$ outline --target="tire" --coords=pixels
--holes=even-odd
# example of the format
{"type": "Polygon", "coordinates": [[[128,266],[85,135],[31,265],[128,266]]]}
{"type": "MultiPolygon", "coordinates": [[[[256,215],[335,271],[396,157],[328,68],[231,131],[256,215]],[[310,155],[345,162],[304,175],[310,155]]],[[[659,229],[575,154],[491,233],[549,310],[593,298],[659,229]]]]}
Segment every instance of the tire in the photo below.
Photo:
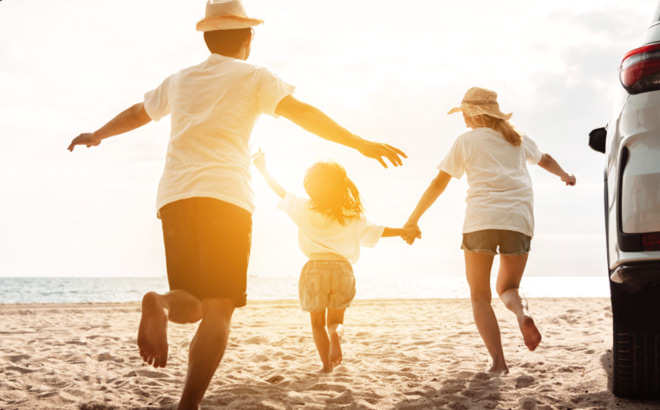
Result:
{"type": "Polygon", "coordinates": [[[632,398],[655,398],[660,397],[660,332],[649,331],[645,332],[619,330],[615,323],[614,332],[613,361],[613,392],[616,396],[632,398]]]}
{"type": "Polygon", "coordinates": [[[657,283],[649,283],[641,288],[636,287],[630,288],[625,285],[610,282],[613,319],[613,375],[612,386],[613,392],[616,396],[629,398],[660,398],[660,324],[658,320],[660,309],[660,288],[657,283]]]}

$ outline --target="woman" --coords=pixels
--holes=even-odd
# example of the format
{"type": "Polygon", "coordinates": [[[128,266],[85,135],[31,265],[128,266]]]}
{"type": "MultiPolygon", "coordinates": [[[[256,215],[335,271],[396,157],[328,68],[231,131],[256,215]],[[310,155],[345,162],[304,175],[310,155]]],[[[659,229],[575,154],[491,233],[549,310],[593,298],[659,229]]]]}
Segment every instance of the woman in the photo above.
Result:
{"type": "Polygon", "coordinates": [[[550,155],[540,151],[534,141],[514,128],[509,122],[512,114],[505,114],[500,111],[496,93],[490,90],[474,87],[467,91],[460,106],[450,110],[449,114],[462,112],[467,126],[472,129],[458,137],[449,152],[438,167],[439,173],[427,189],[407,222],[406,226],[416,226],[420,218],[445,189],[452,176],[459,180],[465,172],[468,178],[467,205],[463,231],[463,244],[467,278],[470,288],[474,319],[480,334],[492,359],[492,365],[487,371],[507,373],[508,369],[503,352],[498,323],[491,304],[490,273],[494,257],[500,251],[500,266],[496,286],[497,292],[506,307],[516,315],[527,347],[533,351],[540,344],[542,338],[528,310],[527,301],[518,289],[528,257],[534,227],[532,183],[525,162],[538,165],[561,178],[566,185],[576,185],[575,176],[566,173],[550,155]]]}

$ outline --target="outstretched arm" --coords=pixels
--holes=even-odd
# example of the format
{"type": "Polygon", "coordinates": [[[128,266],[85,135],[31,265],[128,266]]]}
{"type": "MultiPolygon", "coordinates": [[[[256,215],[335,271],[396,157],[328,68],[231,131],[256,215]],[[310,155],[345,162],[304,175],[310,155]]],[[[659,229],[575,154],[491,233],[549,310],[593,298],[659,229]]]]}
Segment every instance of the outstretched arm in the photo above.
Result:
{"type": "Polygon", "coordinates": [[[400,150],[387,144],[378,143],[365,140],[353,134],[344,128],[318,109],[308,104],[303,103],[290,95],[281,100],[276,109],[276,114],[285,117],[307,131],[327,140],[347,146],[355,149],[367,157],[377,159],[384,167],[388,167],[383,157],[387,158],[395,167],[403,164],[401,158],[407,156],[400,150]]]}
{"type": "Polygon", "coordinates": [[[272,176],[269,172],[266,166],[266,162],[265,155],[260,150],[253,156],[253,161],[255,165],[269,186],[280,198],[284,198],[286,194],[285,190],[272,176]]]}
{"type": "Polygon", "coordinates": [[[414,211],[413,211],[405,225],[406,227],[417,226],[420,218],[444,191],[450,180],[451,176],[444,171],[440,171],[430,184],[420,199],[414,211]]]}
{"type": "Polygon", "coordinates": [[[88,147],[99,145],[103,139],[130,131],[149,123],[151,119],[146,112],[143,103],[137,103],[116,116],[102,127],[93,133],[84,133],[73,139],[67,150],[72,151],[76,145],[84,145],[88,147]]]}
{"type": "Polygon", "coordinates": [[[412,244],[416,238],[421,238],[421,232],[418,226],[414,225],[416,226],[412,226],[401,228],[395,228],[385,227],[381,237],[400,237],[410,244],[412,244]]]}
{"type": "Polygon", "coordinates": [[[538,165],[547,171],[560,177],[563,182],[569,186],[574,186],[576,183],[576,179],[574,175],[566,173],[553,157],[550,154],[544,153],[538,165]]]}

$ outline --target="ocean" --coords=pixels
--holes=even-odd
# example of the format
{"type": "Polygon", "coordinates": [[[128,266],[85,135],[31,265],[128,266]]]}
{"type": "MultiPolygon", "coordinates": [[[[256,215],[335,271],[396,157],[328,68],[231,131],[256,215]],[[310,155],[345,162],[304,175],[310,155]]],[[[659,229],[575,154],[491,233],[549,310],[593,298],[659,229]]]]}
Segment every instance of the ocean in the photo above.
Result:
{"type": "MultiPolygon", "coordinates": [[[[91,277],[31,278],[0,277],[0,303],[81,303],[104,302],[129,302],[141,300],[142,295],[148,291],[164,292],[168,290],[167,278],[163,277],[130,278],[126,277],[91,277]]],[[[456,276],[408,276],[399,278],[368,276],[360,276],[356,277],[357,287],[357,299],[418,299],[441,298],[469,298],[469,289],[465,278],[456,276]]],[[[524,278],[520,288],[529,297],[609,297],[609,284],[606,276],[564,277],[541,277],[529,276],[524,278]]],[[[298,299],[297,277],[284,277],[250,276],[248,280],[248,300],[261,300],[298,299]]]]}

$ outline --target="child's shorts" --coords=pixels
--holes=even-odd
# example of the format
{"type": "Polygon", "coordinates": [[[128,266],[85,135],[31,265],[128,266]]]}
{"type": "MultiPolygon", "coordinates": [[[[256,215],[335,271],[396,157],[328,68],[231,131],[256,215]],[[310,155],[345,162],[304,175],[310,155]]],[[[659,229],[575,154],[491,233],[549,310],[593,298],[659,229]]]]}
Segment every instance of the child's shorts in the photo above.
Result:
{"type": "Polygon", "coordinates": [[[501,255],[513,256],[524,255],[530,251],[531,243],[531,237],[519,232],[507,230],[488,229],[463,234],[463,240],[461,248],[466,251],[485,253],[491,255],[498,255],[498,248],[501,255]]]}
{"type": "Polygon", "coordinates": [[[301,273],[299,283],[299,295],[302,310],[306,312],[312,312],[325,310],[326,308],[337,309],[348,308],[356,293],[355,280],[351,264],[347,261],[343,260],[309,260],[304,266],[301,273]]]}

